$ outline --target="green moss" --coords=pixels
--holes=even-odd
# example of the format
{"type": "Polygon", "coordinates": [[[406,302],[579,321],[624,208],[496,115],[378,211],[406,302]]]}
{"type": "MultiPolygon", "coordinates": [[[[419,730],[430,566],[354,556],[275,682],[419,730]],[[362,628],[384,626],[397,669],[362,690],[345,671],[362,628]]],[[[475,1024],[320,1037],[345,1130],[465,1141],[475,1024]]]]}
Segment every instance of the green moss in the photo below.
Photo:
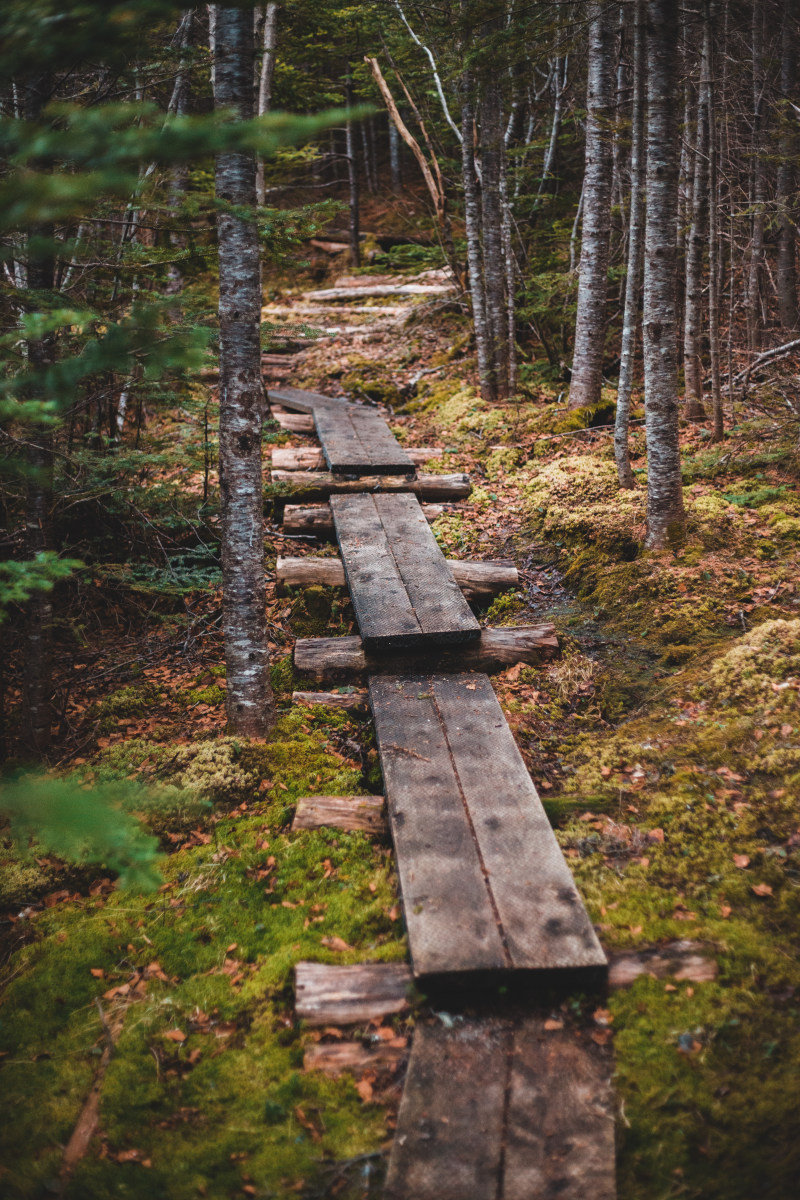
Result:
{"type": "Polygon", "coordinates": [[[525,598],[518,592],[505,592],[495,597],[486,613],[486,623],[492,625],[513,624],[513,617],[525,607],[525,598]]]}
{"type": "Polygon", "coordinates": [[[111,693],[94,706],[92,715],[100,721],[100,728],[104,732],[114,729],[120,718],[135,718],[145,715],[152,706],[160,701],[163,693],[151,683],[124,686],[111,693]]]}

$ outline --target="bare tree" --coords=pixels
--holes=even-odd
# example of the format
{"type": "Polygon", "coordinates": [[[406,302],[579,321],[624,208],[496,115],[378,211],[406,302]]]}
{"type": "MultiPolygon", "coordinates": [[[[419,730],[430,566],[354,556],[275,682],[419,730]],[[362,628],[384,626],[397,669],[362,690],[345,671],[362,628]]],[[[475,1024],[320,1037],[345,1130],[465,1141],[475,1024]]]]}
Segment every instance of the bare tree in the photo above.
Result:
{"type": "Polygon", "coordinates": [[[678,435],[677,321],[676,306],[678,143],[677,111],[678,49],[678,11],[672,0],[647,0],[648,121],[647,126],[646,173],[647,214],[646,218],[643,325],[648,482],[646,546],[655,549],[678,546],[683,540],[685,527],[678,435]]]}
{"type": "Polygon", "coordinates": [[[463,182],[469,282],[480,386],[482,397],[490,401],[497,399],[496,384],[490,352],[490,340],[486,310],[486,300],[483,272],[483,259],[480,232],[481,225],[480,206],[474,151],[474,120],[473,79],[471,71],[465,67],[461,80],[462,102],[462,178],[463,182]]]}
{"type": "MultiPolygon", "coordinates": [[[[265,6],[262,42],[262,57],[259,77],[257,115],[262,116],[269,112],[271,107],[274,72],[276,57],[279,3],[271,2],[265,6]]],[[[259,156],[257,163],[257,197],[259,205],[265,203],[264,160],[259,156]]]]}
{"type": "MultiPolygon", "coordinates": [[[[229,731],[246,737],[263,738],[275,723],[275,706],[270,685],[266,613],[262,477],[262,433],[264,394],[261,373],[260,325],[262,296],[259,239],[254,217],[242,216],[242,210],[253,209],[256,201],[256,163],[254,154],[233,151],[216,155],[216,196],[222,203],[218,214],[220,363],[219,390],[220,414],[219,438],[223,596],[223,624],[227,673],[227,711],[229,731]]],[[[218,110],[233,111],[239,120],[253,117],[254,46],[252,12],[246,9],[217,5],[215,33],[215,103],[218,110]]]]}
{"type": "Polygon", "coordinates": [[[779,230],[776,283],[781,324],[784,330],[791,332],[797,329],[800,324],[798,309],[795,244],[796,240],[795,208],[797,139],[795,133],[796,113],[788,109],[796,93],[797,73],[797,28],[798,6],[797,0],[783,0],[782,7],[781,83],[780,87],[781,97],[779,159],[777,171],[776,190],[779,230]]]}
{"type": "Polygon", "coordinates": [[[692,175],[691,204],[691,218],[686,247],[684,325],[683,349],[685,385],[685,417],[691,420],[701,420],[706,415],[702,403],[703,375],[700,351],[702,335],[705,248],[708,234],[709,187],[708,166],[708,73],[704,51],[701,57],[701,79],[695,111],[695,136],[690,159],[692,175]]]}

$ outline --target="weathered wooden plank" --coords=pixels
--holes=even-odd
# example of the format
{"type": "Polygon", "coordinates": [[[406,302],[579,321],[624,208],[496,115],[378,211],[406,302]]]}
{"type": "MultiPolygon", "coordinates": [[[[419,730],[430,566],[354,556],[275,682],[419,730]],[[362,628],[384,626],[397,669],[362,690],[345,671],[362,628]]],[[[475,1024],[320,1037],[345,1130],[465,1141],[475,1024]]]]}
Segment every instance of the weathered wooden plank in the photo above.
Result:
{"type": "Polygon", "coordinates": [[[449,1029],[424,1024],[416,1028],[387,1176],[385,1200],[614,1200],[614,1125],[610,1057],[574,1030],[546,1031],[542,1017],[527,1017],[514,1021],[472,1018],[449,1029]]]}
{"type": "Polygon", "coordinates": [[[378,742],[414,973],[421,977],[484,970],[499,970],[510,966],[485,882],[477,848],[471,832],[449,749],[427,682],[412,685],[408,680],[371,678],[370,697],[378,742]]]}
{"type": "MultiPolygon", "coordinates": [[[[441,1026],[420,1025],[416,1028],[384,1190],[385,1200],[498,1200],[502,1156],[508,1032],[486,1023],[468,1022],[449,1031],[441,1026]]],[[[537,1193],[532,1192],[526,1200],[538,1200],[537,1193]]]]}
{"type": "Polygon", "coordinates": [[[301,961],[295,968],[295,1005],[297,1017],[313,1026],[358,1024],[401,1011],[408,1007],[412,978],[409,968],[405,963],[367,963],[341,966],[301,961]]]}
{"type": "MultiPolygon", "coordinates": [[[[424,634],[441,641],[458,642],[479,639],[481,627],[468,606],[441,550],[430,530],[416,498],[407,494],[391,496],[374,496],[372,500],[379,515],[390,547],[418,621],[424,634]]],[[[334,503],[334,520],[337,511],[342,502],[337,499],[334,503]]]]}
{"type": "Polygon", "coordinates": [[[616,1194],[614,1116],[610,1058],[569,1030],[545,1031],[542,1020],[526,1019],[514,1033],[509,1079],[502,1200],[530,1200],[534,1197],[557,1197],[562,1200],[612,1200],[616,1194]]]}
{"type": "Polygon", "coordinates": [[[399,1037],[389,1042],[381,1042],[374,1046],[365,1047],[360,1041],[313,1044],[304,1049],[303,1071],[319,1071],[335,1078],[347,1073],[358,1079],[368,1073],[395,1072],[407,1056],[406,1039],[399,1037]]]}
{"type": "Polygon", "coordinates": [[[270,403],[275,403],[294,411],[313,414],[317,407],[326,405],[345,406],[349,402],[343,397],[332,397],[311,391],[289,387],[268,387],[268,398],[270,403]]]}
{"type": "Polygon", "coordinates": [[[430,685],[450,750],[512,964],[517,969],[541,970],[607,968],[606,959],[565,860],[488,678],[484,675],[437,676],[430,685]]]}
{"type": "Polygon", "coordinates": [[[366,475],[354,479],[319,471],[293,471],[273,470],[270,474],[271,483],[290,485],[295,498],[310,502],[324,500],[336,495],[388,492],[410,492],[421,499],[444,502],[465,499],[470,495],[473,486],[465,473],[441,474],[418,474],[414,477],[402,475],[366,475]]]}
{"type": "Polygon", "coordinates": [[[413,474],[415,465],[399,444],[381,416],[373,409],[365,409],[350,405],[336,408],[319,405],[314,410],[315,427],[329,470],[335,473],[367,475],[384,474],[413,474]]]}
{"type": "Polygon", "coordinates": [[[547,623],[537,625],[482,629],[480,640],[455,646],[428,646],[424,653],[414,649],[395,652],[389,655],[372,653],[365,650],[361,637],[351,636],[344,637],[297,639],[294,651],[295,667],[303,674],[319,682],[360,681],[372,675],[420,671],[434,667],[438,670],[471,670],[491,672],[519,663],[538,664],[556,657],[560,649],[554,625],[547,623]]]}
{"type": "MultiPolygon", "coordinates": [[[[324,470],[326,465],[325,458],[322,450],[315,447],[276,447],[272,449],[271,464],[273,469],[287,471],[316,470],[324,470]]],[[[404,451],[414,466],[419,466],[430,460],[441,456],[441,448],[429,446],[403,447],[404,451]]],[[[295,421],[307,421],[311,419],[297,414],[286,414],[284,419],[295,421]]]]}
{"type": "Polygon", "coordinates": [[[369,646],[392,645],[418,642],[424,639],[423,631],[411,604],[371,494],[332,498],[332,510],[352,603],[364,643],[369,646]]]}
{"type": "Polygon", "coordinates": [[[358,711],[367,708],[367,693],[354,691],[348,693],[318,692],[297,690],[292,693],[293,702],[312,706],[319,705],[347,710],[358,711]]]}
{"type": "Polygon", "coordinates": [[[384,796],[317,796],[299,797],[292,825],[292,831],[333,827],[348,831],[360,831],[372,834],[385,834],[389,826],[383,815],[384,796]]]}
{"type": "MultiPolygon", "coordinates": [[[[283,515],[283,526],[286,534],[314,536],[321,540],[329,540],[335,537],[333,518],[329,503],[307,505],[285,505],[283,515]]],[[[444,504],[422,503],[422,510],[428,521],[433,522],[446,511],[450,511],[444,504]]]]}
{"type": "MultiPolygon", "coordinates": [[[[470,602],[479,603],[488,601],[500,591],[518,585],[519,579],[517,570],[510,562],[476,562],[448,559],[447,564],[456,582],[470,602]]],[[[346,584],[344,569],[340,558],[307,556],[279,556],[276,565],[276,583],[279,593],[290,587],[323,586],[343,588],[346,584]]]]}

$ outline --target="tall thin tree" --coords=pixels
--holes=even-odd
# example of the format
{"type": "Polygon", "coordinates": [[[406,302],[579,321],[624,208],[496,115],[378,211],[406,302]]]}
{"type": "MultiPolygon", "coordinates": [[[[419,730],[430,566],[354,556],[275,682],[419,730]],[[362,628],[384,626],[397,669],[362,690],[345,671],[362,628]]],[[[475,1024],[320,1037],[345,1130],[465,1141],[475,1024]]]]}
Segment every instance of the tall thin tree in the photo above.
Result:
{"type": "Polygon", "coordinates": [[[685,252],[685,287],[683,352],[685,385],[685,415],[687,419],[700,420],[706,415],[702,404],[703,380],[701,348],[703,322],[704,274],[705,251],[708,237],[709,186],[708,107],[708,71],[705,59],[705,41],[701,57],[701,75],[695,111],[694,141],[689,159],[692,178],[691,201],[691,217],[685,252]]]}
{"type": "Polygon", "coordinates": [[[797,137],[795,132],[796,113],[789,108],[794,102],[797,79],[797,34],[798,0],[782,0],[781,93],[779,157],[776,187],[779,232],[776,277],[776,287],[781,324],[784,330],[794,332],[800,325],[798,309],[796,265],[796,167],[797,137]]]}
{"type": "Polygon", "coordinates": [[[678,103],[678,9],[672,0],[647,0],[648,121],[647,126],[646,173],[647,214],[646,218],[643,327],[648,478],[646,545],[650,548],[678,547],[685,534],[678,428],[677,314],[676,309],[677,221],[679,154],[677,117],[678,103]]]}
{"type": "MultiPolygon", "coordinates": [[[[261,374],[260,322],[262,301],[259,238],[254,216],[245,215],[256,203],[256,156],[236,151],[217,154],[215,178],[218,202],[220,369],[219,397],[220,409],[219,440],[224,633],[227,674],[227,714],[229,731],[246,737],[263,738],[275,723],[275,707],[270,684],[266,613],[262,476],[262,436],[264,392],[261,374]]],[[[220,112],[232,112],[239,121],[254,116],[254,45],[252,12],[246,8],[217,5],[215,15],[215,105],[220,112]]]]}

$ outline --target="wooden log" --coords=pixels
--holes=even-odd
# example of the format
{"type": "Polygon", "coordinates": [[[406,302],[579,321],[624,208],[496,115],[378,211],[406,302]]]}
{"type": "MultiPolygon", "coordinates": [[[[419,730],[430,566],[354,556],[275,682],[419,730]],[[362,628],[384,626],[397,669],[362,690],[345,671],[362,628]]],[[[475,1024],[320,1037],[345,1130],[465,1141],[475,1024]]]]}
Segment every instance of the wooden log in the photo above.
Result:
{"type": "Polygon", "coordinates": [[[306,704],[313,706],[320,705],[352,711],[358,711],[366,709],[368,701],[366,692],[339,693],[303,691],[293,691],[292,696],[293,702],[306,704]]]}
{"type": "Polygon", "coordinates": [[[301,293],[302,299],[311,302],[346,300],[357,300],[363,297],[377,297],[431,295],[442,295],[454,293],[455,289],[453,285],[445,284],[397,284],[360,287],[346,287],[325,289],[301,293]]]}
{"type": "Polygon", "coordinates": [[[556,657],[560,649],[554,626],[549,623],[492,629],[483,628],[479,642],[461,644],[457,648],[430,647],[422,654],[405,651],[382,655],[367,654],[359,637],[297,639],[293,660],[298,671],[318,682],[361,679],[378,674],[392,674],[407,670],[419,670],[434,667],[438,670],[476,670],[490,673],[518,663],[538,664],[556,657]]]}
{"type": "Polygon", "coordinates": [[[298,962],[295,968],[295,1006],[297,1018],[313,1026],[359,1024],[401,1011],[408,1007],[412,978],[410,969],[406,963],[366,963],[342,966],[309,962],[298,962]]]}
{"type": "MultiPolygon", "coordinates": [[[[457,560],[446,560],[454,578],[469,601],[476,603],[488,601],[502,590],[518,586],[519,580],[517,569],[509,562],[477,562],[457,560]]],[[[340,558],[307,557],[279,557],[276,566],[276,583],[279,595],[287,588],[313,586],[344,587],[346,583],[344,569],[340,558]]]]}
{"type": "MultiPolygon", "coordinates": [[[[282,429],[292,432],[314,434],[314,417],[305,414],[282,412],[277,411],[273,408],[271,415],[273,420],[277,422],[282,429]]],[[[315,456],[321,452],[314,451],[315,456]]],[[[273,461],[275,452],[273,451],[273,461]]]]}
{"type": "MultiPolygon", "coordinates": [[[[293,471],[324,470],[326,466],[323,452],[315,447],[275,447],[272,452],[272,470],[293,471]]],[[[441,455],[442,451],[440,447],[425,446],[414,448],[405,447],[405,452],[414,465],[420,465],[441,455]]],[[[294,419],[308,421],[309,418],[297,415],[294,419]]]]}
{"type": "MultiPolygon", "coordinates": [[[[283,528],[287,534],[313,536],[321,540],[331,540],[334,536],[333,514],[328,503],[311,505],[285,505],[283,517],[283,528]]],[[[449,509],[443,504],[422,503],[422,510],[428,521],[432,522],[449,509]]]]}
{"type": "Polygon", "coordinates": [[[367,492],[382,492],[386,493],[409,492],[424,500],[441,501],[452,501],[467,498],[473,489],[468,475],[461,473],[435,475],[431,474],[418,474],[411,478],[400,475],[368,476],[352,479],[320,471],[290,471],[272,470],[271,483],[289,485],[296,500],[317,501],[328,499],[331,495],[352,494],[367,492]]]}
{"type": "Polygon", "coordinates": [[[407,1057],[407,1038],[397,1037],[388,1042],[382,1042],[374,1046],[365,1047],[360,1041],[314,1044],[307,1047],[304,1053],[303,1071],[319,1071],[334,1078],[347,1073],[356,1078],[362,1078],[366,1073],[395,1072],[407,1057]]]}
{"type": "Polygon", "coordinates": [[[324,796],[299,797],[291,830],[311,830],[328,827],[379,835],[387,832],[388,826],[383,814],[384,796],[324,796]]]}

